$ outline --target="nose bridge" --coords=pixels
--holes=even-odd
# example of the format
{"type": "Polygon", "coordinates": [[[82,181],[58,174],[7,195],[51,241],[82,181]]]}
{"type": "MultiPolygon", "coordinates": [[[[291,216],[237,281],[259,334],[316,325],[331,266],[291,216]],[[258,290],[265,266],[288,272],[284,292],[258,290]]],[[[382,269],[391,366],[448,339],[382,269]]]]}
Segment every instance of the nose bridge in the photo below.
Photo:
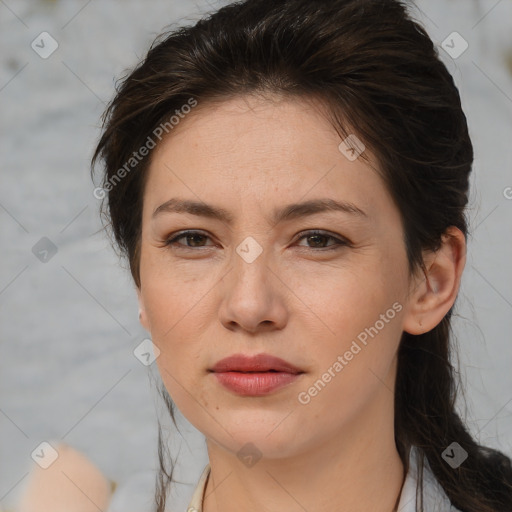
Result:
{"type": "Polygon", "coordinates": [[[263,247],[263,236],[258,237],[262,243],[258,242],[254,236],[248,236],[241,241],[236,248],[233,260],[234,270],[234,283],[240,286],[242,293],[244,288],[250,288],[252,293],[259,293],[268,286],[268,265],[270,258],[270,249],[263,247]]]}
{"type": "MultiPolygon", "coordinates": [[[[269,264],[272,258],[271,249],[265,248],[256,239],[256,237],[248,236],[235,249],[232,265],[232,271],[226,276],[225,287],[221,307],[219,312],[221,320],[226,327],[237,324],[242,328],[249,331],[256,331],[259,325],[271,323],[282,327],[285,317],[285,309],[279,297],[280,292],[273,277],[273,273],[269,269],[269,264]]],[[[259,238],[263,241],[263,235],[259,238]]]]}

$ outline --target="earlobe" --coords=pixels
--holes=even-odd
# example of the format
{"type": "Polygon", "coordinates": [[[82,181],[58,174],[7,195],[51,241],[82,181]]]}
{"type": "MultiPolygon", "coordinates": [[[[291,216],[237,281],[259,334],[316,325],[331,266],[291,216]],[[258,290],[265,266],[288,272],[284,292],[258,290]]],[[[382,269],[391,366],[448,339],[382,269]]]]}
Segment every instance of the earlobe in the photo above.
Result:
{"type": "Polygon", "coordinates": [[[139,306],[139,321],[142,326],[149,332],[150,332],[149,325],[149,323],[147,319],[147,315],[145,309],[141,292],[140,288],[137,287],[137,294],[139,306]]]}
{"type": "Polygon", "coordinates": [[[441,247],[437,251],[424,254],[424,262],[423,275],[414,280],[411,285],[413,287],[409,298],[408,311],[404,318],[403,330],[414,335],[426,333],[436,327],[448,312],[455,302],[459,288],[466,257],[466,244],[464,234],[457,228],[452,226],[443,234],[441,247]]]}

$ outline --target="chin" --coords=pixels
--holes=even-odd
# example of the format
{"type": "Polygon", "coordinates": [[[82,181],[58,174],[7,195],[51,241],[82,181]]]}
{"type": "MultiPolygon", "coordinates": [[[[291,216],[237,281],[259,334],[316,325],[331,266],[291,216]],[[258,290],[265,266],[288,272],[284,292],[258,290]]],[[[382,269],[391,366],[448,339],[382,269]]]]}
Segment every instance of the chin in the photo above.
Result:
{"type": "Polygon", "coordinates": [[[214,432],[203,431],[204,435],[214,443],[235,454],[240,458],[247,454],[257,457],[264,457],[268,459],[277,459],[289,457],[300,451],[298,444],[302,444],[298,436],[301,430],[300,426],[289,423],[285,428],[284,424],[289,420],[282,421],[284,417],[282,413],[277,421],[273,418],[268,418],[267,422],[259,412],[257,421],[253,421],[249,414],[245,416],[244,425],[234,425],[227,420],[223,424],[225,429],[218,429],[214,432]]]}

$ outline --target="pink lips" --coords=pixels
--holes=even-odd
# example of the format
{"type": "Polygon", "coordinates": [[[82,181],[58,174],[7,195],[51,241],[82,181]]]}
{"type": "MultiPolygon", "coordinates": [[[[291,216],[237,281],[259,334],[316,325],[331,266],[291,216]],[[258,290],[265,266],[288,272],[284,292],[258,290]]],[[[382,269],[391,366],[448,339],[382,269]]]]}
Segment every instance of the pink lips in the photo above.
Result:
{"type": "Polygon", "coordinates": [[[238,394],[248,396],[262,396],[278,389],[296,380],[304,372],[285,360],[266,354],[261,354],[254,356],[246,356],[242,354],[236,354],[217,362],[211,370],[219,382],[225,387],[238,394]]]}

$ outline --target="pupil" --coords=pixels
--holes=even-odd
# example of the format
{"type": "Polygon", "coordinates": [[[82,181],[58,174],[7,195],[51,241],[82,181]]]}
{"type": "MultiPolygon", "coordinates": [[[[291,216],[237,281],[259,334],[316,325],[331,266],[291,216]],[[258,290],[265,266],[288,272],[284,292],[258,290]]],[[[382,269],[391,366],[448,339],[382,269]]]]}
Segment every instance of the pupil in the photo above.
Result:
{"type": "MultiPolygon", "coordinates": [[[[189,243],[191,239],[192,240],[199,238],[204,237],[204,235],[196,234],[192,234],[188,236],[189,243]]],[[[192,245],[194,245],[193,242],[192,245]]]]}
{"type": "MultiPolygon", "coordinates": [[[[308,238],[312,239],[316,239],[316,240],[318,243],[320,239],[320,246],[321,244],[321,239],[325,237],[322,235],[312,235],[308,238]]],[[[314,244],[316,243],[314,242],[313,242],[314,244]]]]}

